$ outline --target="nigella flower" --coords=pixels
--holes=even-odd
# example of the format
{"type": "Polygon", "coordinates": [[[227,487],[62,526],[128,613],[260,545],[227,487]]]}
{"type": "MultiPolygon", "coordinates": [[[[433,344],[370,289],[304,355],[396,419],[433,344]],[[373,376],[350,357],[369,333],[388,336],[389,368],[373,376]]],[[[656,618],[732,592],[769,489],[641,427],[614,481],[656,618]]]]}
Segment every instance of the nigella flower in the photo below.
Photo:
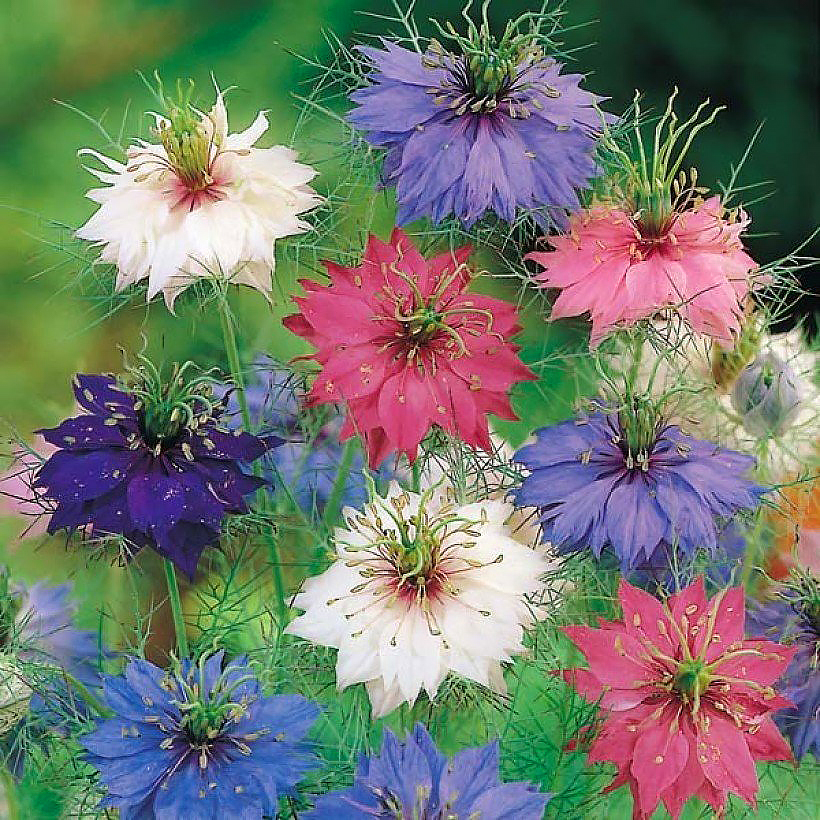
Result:
{"type": "Polygon", "coordinates": [[[17,657],[34,663],[60,667],[86,686],[97,687],[100,683],[99,665],[102,654],[96,636],[92,631],[78,629],[75,623],[78,607],[71,598],[72,584],[66,583],[53,586],[40,581],[30,585],[8,579],[5,569],[0,568],[0,646],[14,652],[17,657]]]}
{"type": "Polygon", "coordinates": [[[820,761],[820,581],[809,573],[796,571],[791,581],[784,586],[778,599],[763,605],[748,607],[747,634],[751,637],[766,637],[794,647],[795,653],[791,663],[782,678],[776,685],[776,690],[795,704],[777,715],[776,720],[791,742],[796,758],[801,759],[809,752],[820,761]]]}
{"type": "Polygon", "coordinates": [[[543,20],[531,14],[508,24],[500,40],[490,33],[486,15],[480,28],[471,23],[466,37],[442,30],[443,39],[452,43],[452,52],[433,38],[424,54],[382,39],[383,48],[360,47],[372,66],[368,85],[350,95],[357,106],[348,116],[349,121],[364,132],[368,143],[386,149],[383,171],[384,185],[396,186],[399,225],[427,215],[437,224],[451,213],[468,227],[489,211],[511,223],[518,209],[574,208],[579,204],[576,189],[587,187],[596,170],[594,153],[601,116],[595,106],[602,98],[580,89],[581,74],[562,74],[563,66],[545,53],[547,37],[538,31],[543,20]]]}
{"type": "MultiPolygon", "coordinates": [[[[618,327],[654,317],[661,312],[678,312],[697,333],[708,335],[724,347],[732,349],[739,334],[748,293],[759,284],[753,276],[757,264],[744,250],[740,236],[751,221],[742,210],[728,211],[718,195],[703,199],[706,189],[697,186],[697,176],[693,169],[691,177],[679,172],[685,151],[695,133],[713,120],[714,114],[702,123],[694,125],[703,106],[685,123],[679,126],[672,112],[673,95],[655,131],[656,154],[623,168],[623,182],[603,200],[572,215],[567,234],[549,238],[553,252],[534,252],[527,256],[545,268],[535,278],[544,286],[562,290],[552,308],[552,319],[589,313],[592,319],[591,346],[597,346],[604,337],[618,327]],[[673,154],[676,141],[684,138],[684,152],[673,154]]],[[[623,150],[615,146],[616,157],[624,157],[623,150]]]]}
{"type": "Polygon", "coordinates": [[[5,685],[7,695],[15,691],[28,693],[24,700],[15,701],[18,711],[10,710],[10,704],[0,707],[3,735],[0,751],[7,767],[17,776],[22,776],[27,745],[22,742],[21,730],[25,727],[28,744],[39,739],[43,729],[62,732],[64,719],[72,714],[85,715],[85,701],[71,692],[72,678],[91,690],[97,690],[101,685],[100,661],[111,654],[100,647],[95,633],[76,627],[77,605],[71,598],[72,586],[69,582],[53,586],[41,581],[28,585],[18,581],[11,581],[5,568],[0,568],[0,653],[8,661],[0,677],[0,688],[5,685]],[[22,723],[18,721],[27,715],[32,719],[22,723]]]}
{"type": "Polygon", "coordinates": [[[451,818],[455,820],[506,818],[518,820],[540,820],[551,795],[539,793],[532,784],[522,782],[502,783],[499,776],[499,750],[497,742],[478,748],[463,749],[450,760],[440,752],[424,727],[418,723],[403,743],[389,730],[385,728],[380,755],[364,756],[360,760],[352,787],[318,797],[314,809],[305,815],[305,820],[351,820],[408,818],[451,818]]]}
{"type": "MultiPolygon", "coordinates": [[[[343,418],[333,407],[322,407],[323,420],[309,418],[310,410],[304,407],[305,389],[292,372],[264,357],[257,357],[252,368],[251,381],[245,388],[245,397],[253,427],[266,433],[273,433],[283,439],[284,443],[264,455],[259,462],[262,472],[274,491],[281,489],[281,484],[287,484],[296,501],[306,514],[322,512],[331,495],[344,460],[344,447],[340,437],[343,418]],[[319,429],[306,429],[315,421],[319,429]]],[[[365,464],[358,447],[351,457],[340,501],[342,505],[361,506],[367,500],[368,490],[363,471],[365,464]]],[[[241,425],[241,414],[235,391],[227,387],[214,387],[217,394],[227,396],[226,415],[232,428],[241,425]]],[[[370,473],[379,487],[385,487],[397,473],[387,463],[370,473]]]]}
{"type": "Polygon", "coordinates": [[[292,621],[286,631],[313,642],[338,649],[336,675],[339,688],[365,682],[375,717],[386,715],[404,702],[413,704],[423,689],[431,700],[450,671],[498,691],[506,691],[501,664],[523,650],[523,630],[534,622],[538,607],[527,599],[545,591],[541,577],[549,566],[544,556],[515,540],[505,523],[512,510],[500,500],[457,505],[449,491],[426,490],[422,495],[403,490],[394,481],[386,497],[376,497],[360,511],[347,508],[343,511],[344,525],[334,532],[335,561],[325,573],[307,580],[292,604],[306,612],[292,621]]]}
{"type": "Polygon", "coordinates": [[[307,184],[316,174],[312,168],[297,162],[295,152],[281,145],[268,148],[254,147],[269,125],[265,113],[261,111],[247,131],[230,134],[222,92],[217,89],[216,101],[209,113],[201,113],[190,104],[193,87],[184,93],[180,84],[179,100],[168,99],[159,85],[158,96],[165,115],[155,114],[154,134],[159,143],[137,140],[128,148],[125,164],[90,150],[83,151],[99,160],[108,170],[87,169],[108,186],[91,190],[87,196],[101,206],[76,234],[101,246],[100,261],[117,267],[117,291],[147,278],[149,300],[161,291],[170,310],[179,293],[200,278],[221,278],[233,283],[249,285],[267,296],[271,293],[271,273],[275,264],[275,240],[311,229],[298,215],[315,207],[321,199],[307,184]]]}
{"type": "Polygon", "coordinates": [[[189,377],[190,364],[175,367],[168,381],[144,358],[141,367],[132,369],[121,383],[109,375],[78,375],[73,389],[83,413],[53,428],[38,431],[58,449],[36,472],[33,486],[50,505],[49,532],[82,530],[89,537],[122,535],[133,552],[148,544],[192,578],[203,549],[218,542],[224,516],[249,511],[245,498],[266,482],[244,473],[239,463],[250,464],[281,441],[274,437],[262,438],[238,431],[229,432],[222,424],[224,404],[213,399],[208,376],[189,377]]]}
{"type": "Polygon", "coordinates": [[[397,449],[414,461],[422,438],[436,425],[471,445],[491,451],[487,413],[514,420],[507,393],[512,384],[535,377],[517,356],[517,347],[509,341],[519,329],[515,307],[503,301],[466,290],[474,275],[465,263],[472,249],[466,247],[425,259],[402,231],[395,229],[388,245],[371,236],[360,267],[348,268],[328,262],[329,287],[303,280],[307,295],[296,300],[302,312],[285,318],[285,325],[319,349],[313,356],[323,367],[308,396],[312,404],[343,404],[349,416],[341,432],[344,440],[358,433],[364,440],[371,466],[376,466],[397,449]]]}
{"type": "Polygon", "coordinates": [[[543,538],[565,552],[591,548],[597,558],[608,547],[628,570],[651,560],[661,545],[670,544],[690,555],[701,547],[713,552],[719,539],[716,519],[730,520],[738,511],[756,509],[762,490],[745,477],[755,459],[685,434],[677,426],[665,424],[643,404],[622,412],[596,412],[537,431],[536,442],[519,450],[515,459],[530,470],[515,495],[516,505],[540,508],[543,538]]]}
{"type": "Polygon", "coordinates": [[[80,738],[88,762],[98,770],[106,793],[99,807],[119,809],[121,820],[189,817],[202,819],[275,817],[280,796],[295,796],[297,783],[316,763],[304,738],[318,715],[317,705],[297,695],[266,696],[245,658],[235,659],[224,665],[222,651],[194,663],[183,659],[180,667],[168,672],[140,658],[130,661],[123,676],[106,679],[105,700],[114,716],[99,720],[95,730],[80,738]]]}
{"type": "Polygon", "coordinates": [[[773,713],[790,705],[788,700],[775,694],[772,686],[792,659],[793,649],[764,640],[744,640],[744,597],[742,587],[724,589],[708,601],[701,578],[663,603],[623,580],[617,594],[623,610],[623,620],[603,621],[600,628],[570,626],[563,629],[586,657],[590,668],[567,670],[564,676],[587,700],[600,702],[604,723],[589,752],[589,763],[614,763],[619,771],[607,791],[628,783],[633,795],[635,820],[648,820],[661,801],[675,820],[691,796],[702,798],[721,817],[731,792],[754,806],[759,785],[754,762],[792,760],[791,752],[772,720],[773,713]]]}

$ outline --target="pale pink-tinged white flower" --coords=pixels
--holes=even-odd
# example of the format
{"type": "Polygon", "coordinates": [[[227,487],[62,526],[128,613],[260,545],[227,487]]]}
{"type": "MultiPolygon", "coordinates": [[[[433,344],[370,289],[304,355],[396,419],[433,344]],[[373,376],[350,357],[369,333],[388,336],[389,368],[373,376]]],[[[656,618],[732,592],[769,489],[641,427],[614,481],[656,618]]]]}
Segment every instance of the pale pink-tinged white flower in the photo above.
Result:
{"type": "Polygon", "coordinates": [[[265,112],[260,112],[248,130],[230,134],[223,94],[217,89],[216,105],[206,114],[187,105],[171,108],[167,117],[155,113],[157,143],[136,139],[128,149],[125,164],[86,148],[82,153],[95,157],[108,170],[88,169],[107,186],[90,190],[87,196],[101,206],[77,232],[77,236],[100,245],[100,261],[117,267],[117,291],[147,279],[149,300],[161,291],[170,310],[179,293],[200,278],[220,278],[232,283],[249,285],[268,296],[275,262],[275,241],[310,230],[310,224],[298,216],[314,207],[322,200],[307,183],[317,174],[312,167],[296,162],[297,154],[286,146],[254,147],[269,125],[265,112]]]}
{"type": "Polygon", "coordinates": [[[789,665],[795,650],[766,640],[744,639],[744,595],[741,587],[726,589],[707,601],[702,578],[663,602],[622,580],[617,594],[624,613],[622,620],[601,622],[601,628],[570,626],[564,630],[589,661],[589,668],[567,670],[564,675],[588,700],[600,702],[604,723],[588,754],[590,763],[615,763],[619,772],[606,791],[628,784],[634,797],[634,820],[648,820],[661,801],[675,820],[690,797],[699,796],[721,816],[731,792],[754,806],[759,785],[755,767],[757,761],[792,761],[791,751],[772,720],[772,713],[792,705],[771,688],[789,665]]]}
{"type": "Polygon", "coordinates": [[[344,512],[345,526],[335,530],[335,561],[327,571],[307,581],[292,603],[305,611],[290,624],[286,631],[318,644],[338,649],[336,672],[339,689],[364,682],[376,717],[388,714],[404,702],[413,704],[423,690],[431,700],[450,671],[502,693],[506,690],[501,665],[523,650],[524,630],[536,621],[538,598],[545,591],[541,577],[548,568],[546,557],[516,541],[505,523],[512,508],[500,500],[458,504],[449,491],[426,490],[422,495],[406,491],[394,483],[385,498],[377,497],[360,511],[347,508],[344,512]]]}
{"type": "Polygon", "coordinates": [[[725,210],[717,195],[686,210],[673,212],[662,225],[646,225],[640,217],[617,205],[599,205],[572,215],[568,234],[549,238],[553,252],[533,252],[527,256],[544,268],[535,278],[545,287],[561,289],[552,309],[552,319],[589,314],[592,320],[591,345],[595,346],[614,329],[656,316],[663,311],[678,311],[697,333],[706,335],[730,348],[740,331],[746,297],[755,284],[753,274],[758,266],[745,251],[740,237],[750,220],[742,211],[732,214],[725,210]]]}

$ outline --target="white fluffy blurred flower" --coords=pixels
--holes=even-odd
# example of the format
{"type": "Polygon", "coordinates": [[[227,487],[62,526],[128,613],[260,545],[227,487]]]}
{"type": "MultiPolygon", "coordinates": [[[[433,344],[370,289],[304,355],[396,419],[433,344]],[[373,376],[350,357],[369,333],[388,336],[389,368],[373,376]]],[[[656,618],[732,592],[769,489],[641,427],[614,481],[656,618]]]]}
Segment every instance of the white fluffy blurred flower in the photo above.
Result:
{"type": "Polygon", "coordinates": [[[423,689],[432,699],[450,671],[502,693],[505,689],[501,663],[523,651],[524,629],[534,623],[538,613],[527,597],[537,598],[545,590],[541,577],[549,566],[543,555],[515,540],[505,523],[512,508],[500,500],[490,500],[458,506],[450,492],[430,488],[421,494],[404,491],[394,481],[385,498],[377,497],[361,511],[344,510],[345,527],[335,530],[336,560],[326,572],[307,581],[293,605],[306,611],[289,625],[286,631],[318,644],[338,649],[336,680],[339,689],[364,682],[376,717],[386,715],[405,702],[412,704],[423,689]]]}
{"type": "Polygon", "coordinates": [[[87,169],[108,186],[90,190],[87,196],[101,206],[77,232],[77,236],[101,245],[100,260],[118,267],[116,286],[118,291],[147,278],[149,300],[161,291],[170,310],[178,294],[199,278],[221,277],[232,283],[249,285],[267,296],[271,290],[271,274],[275,265],[275,240],[308,231],[311,225],[298,217],[313,208],[322,200],[307,183],[317,174],[312,167],[296,162],[296,152],[282,145],[265,148],[253,147],[269,126],[265,113],[260,111],[248,130],[230,134],[222,92],[217,89],[216,103],[208,114],[196,110],[181,94],[179,103],[168,102],[160,90],[160,97],[166,104],[166,116],[154,114],[157,144],[138,139],[128,148],[126,165],[87,148],[80,153],[95,156],[108,170],[87,169]]]}
{"type": "MultiPolygon", "coordinates": [[[[729,352],[717,350],[710,342],[671,325],[654,324],[642,351],[637,384],[657,395],[683,386],[672,405],[676,411],[670,421],[692,428],[694,424],[700,436],[756,457],[765,479],[782,483],[791,477],[817,471],[820,439],[820,390],[817,383],[818,354],[809,347],[802,330],[798,327],[787,333],[767,334],[755,319],[750,319],[737,348],[729,352]]],[[[624,352],[617,357],[616,368],[628,369],[631,352],[624,352]]]]}

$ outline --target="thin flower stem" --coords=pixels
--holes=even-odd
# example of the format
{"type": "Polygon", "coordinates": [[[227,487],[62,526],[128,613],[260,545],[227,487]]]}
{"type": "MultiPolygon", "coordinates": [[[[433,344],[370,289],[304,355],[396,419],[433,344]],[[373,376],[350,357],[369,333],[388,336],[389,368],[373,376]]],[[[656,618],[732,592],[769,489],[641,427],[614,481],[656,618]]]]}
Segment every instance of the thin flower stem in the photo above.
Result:
{"type": "Polygon", "coordinates": [[[346,443],[330,495],[325,507],[323,518],[326,527],[331,530],[341,510],[342,501],[356,450],[356,443],[355,438],[350,438],[346,443]]]}
{"type": "MultiPolygon", "coordinates": [[[[244,376],[242,372],[233,320],[225,291],[220,289],[218,293],[219,311],[223,335],[223,339],[232,379],[237,389],[237,397],[245,431],[251,432],[250,415],[246,397],[244,376]]],[[[281,566],[281,560],[275,535],[272,531],[266,538],[270,563],[273,572],[278,614],[280,619],[280,627],[283,628],[287,609],[285,601],[285,589],[281,566]]],[[[283,487],[296,512],[301,515],[301,509],[293,497],[291,491],[274,464],[273,467],[279,486],[283,487]]],[[[267,506],[267,498],[262,494],[259,502],[263,512],[267,506]]],[[[259,467],[256,463],[253,467],[255,476],[260,474],[259,467]]]]}
{"type": "Polygon", "coordinates": [[[64,670],[63,673],[66,679],[71,686],[82,698],[90,706],[102,717],[107,718],[112,717],[113,713],[82,683],[75,677],[64,670]]]}
{"type": "Polygon", "coordinates": [[[169,602],[171,607],[176,637],[178,651],[182,660],[189,657],[189,652],[185,624],[182,610],[180,594],[175,569],[173,562],[168,559],[164,559],[164,566],[169,596],[169,602]]]}

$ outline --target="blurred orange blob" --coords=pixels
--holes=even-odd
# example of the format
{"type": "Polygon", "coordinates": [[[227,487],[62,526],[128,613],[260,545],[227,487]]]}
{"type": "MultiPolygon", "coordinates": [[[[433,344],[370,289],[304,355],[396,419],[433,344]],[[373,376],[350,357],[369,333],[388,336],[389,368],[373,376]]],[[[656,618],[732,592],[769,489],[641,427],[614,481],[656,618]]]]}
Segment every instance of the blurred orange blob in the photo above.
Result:
{"type": "Polygon", "coordinates": [[[782,502],[779,509],[772,513],[775,537],[773,548],[767,560],[767,573],[776,580],[784,580],[794,566],[808,570],[820,578],[820,475],[808,481],[803,481],[782,489],[782,502]]]}

